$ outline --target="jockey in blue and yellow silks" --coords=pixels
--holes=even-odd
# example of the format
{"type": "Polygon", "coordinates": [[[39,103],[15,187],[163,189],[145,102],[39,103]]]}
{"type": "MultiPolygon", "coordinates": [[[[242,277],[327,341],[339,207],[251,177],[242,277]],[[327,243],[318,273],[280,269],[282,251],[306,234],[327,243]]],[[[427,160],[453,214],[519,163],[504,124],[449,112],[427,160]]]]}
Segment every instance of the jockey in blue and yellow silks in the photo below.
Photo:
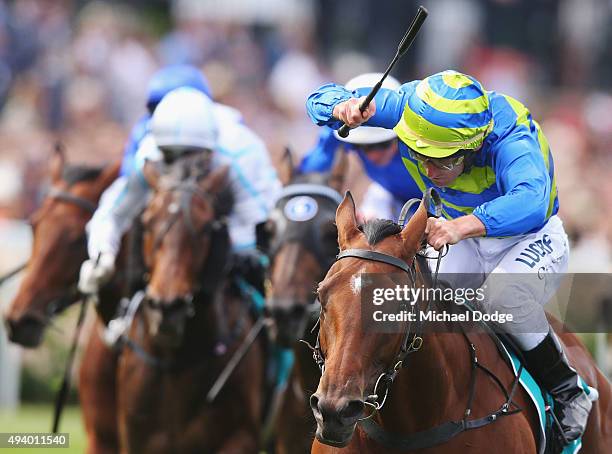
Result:
{"type": "MultiPolygon", "coordinates": [[[[544,134],[524,105],[509,96],[484,90],[480,83],[472,77],[453,71],[444,71],[421,80],[407,83],[396,90],[381,89],[365,112],[359,110],[360,100],[370,92],[369,86],[352,91],[335,84],[324,85],[309,96],[307,103],[308,114],[316,124],[338,129],[344,122],[354,129],[362,125],[393,129],[400,140],[399,147],[408,180],[413,180],[423,192],[430,187],[436,188],[441,196],[443,219],[429,218],[426,230],[428,242],[437,251],[445,245],[454,244],[442,262],[440,272],[450,276],[456,273],[470,273],[471,284],[486,289],[485,310],[512,313],[515,320],[504,326],[523,350],[528,369],[555,399],[555,412],[561,425],[565,442],[577,439],[584,431],[592,403],[581,386],[576,372],[570,365],[559,340],[550,328],[543,307],[560,285],[561,274],[567,270],[569,251],[567,236],[557,214],[559,207],[552,154],[544,134]],[[518,273],[535,279],[517,277],[501,285],[490,277],[502,273],[518,273]]],[[[465,286],[465,274],[461,282],[449,282],[455,286],[465,286]]]]}

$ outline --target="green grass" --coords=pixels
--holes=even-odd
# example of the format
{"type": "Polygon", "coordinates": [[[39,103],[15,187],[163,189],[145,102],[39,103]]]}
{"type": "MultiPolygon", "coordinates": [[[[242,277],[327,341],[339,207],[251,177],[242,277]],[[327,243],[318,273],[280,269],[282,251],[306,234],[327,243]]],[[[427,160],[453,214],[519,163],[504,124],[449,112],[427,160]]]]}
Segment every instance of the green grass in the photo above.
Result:
{"type": "MultiPolygon", "coordinates": [[[[49,433],[51,429],[53,414],[53,407],[51,404],[39,405],[28,404],[20,406],[15,412],[0,411],[0,432],[39,432],[49,433]]],[[[23,454],[38,454],[48,452],[60,454],[77,453],[81,454],[85,452],[86,440],[79,407],[73,406],[69,406],[64,409],[60,423],[60,432],[66,433],[70,433],[70,447],[66,449],[32,448],[17,448],[19,449],[0,448],[0,453],[23,454]]]]}

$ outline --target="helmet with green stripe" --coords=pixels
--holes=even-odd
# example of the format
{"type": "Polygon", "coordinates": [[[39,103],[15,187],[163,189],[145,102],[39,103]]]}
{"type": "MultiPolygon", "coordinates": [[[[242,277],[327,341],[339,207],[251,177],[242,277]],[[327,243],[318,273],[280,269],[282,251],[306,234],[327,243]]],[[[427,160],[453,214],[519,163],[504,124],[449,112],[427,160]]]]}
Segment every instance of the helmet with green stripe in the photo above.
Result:
{"type": "Polygon", "coordinates": [[[428,77],[419,82],[415,90],[410,96],[404,108],[402,117],[394,129],[400,139],[414,151],[430,158],[445,158],[451,156],[461,150],[477,150],[493,127],[493,118],[487,94],[478,81],[471,77],[455,71],[448,70],[428,77]]]}

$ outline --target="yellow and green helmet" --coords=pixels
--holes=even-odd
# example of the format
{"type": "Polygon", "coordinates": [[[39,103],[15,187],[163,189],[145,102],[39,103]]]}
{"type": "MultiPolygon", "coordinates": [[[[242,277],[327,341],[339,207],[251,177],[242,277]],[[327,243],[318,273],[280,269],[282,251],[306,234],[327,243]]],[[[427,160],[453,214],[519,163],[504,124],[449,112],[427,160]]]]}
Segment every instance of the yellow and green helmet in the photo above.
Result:
{"type": "Polygon", "coordinates": [[[478,81],[471,77],[455,71],[449,70],[429,76],[420,81],[405,106],[402,117],[394,129],[399,138],[409,147],[420,154],[432,158],[446,158],[461,150],[473,150],[479,148],[488,134],[493,128],[493,119],[487,94],[478,81]]]}

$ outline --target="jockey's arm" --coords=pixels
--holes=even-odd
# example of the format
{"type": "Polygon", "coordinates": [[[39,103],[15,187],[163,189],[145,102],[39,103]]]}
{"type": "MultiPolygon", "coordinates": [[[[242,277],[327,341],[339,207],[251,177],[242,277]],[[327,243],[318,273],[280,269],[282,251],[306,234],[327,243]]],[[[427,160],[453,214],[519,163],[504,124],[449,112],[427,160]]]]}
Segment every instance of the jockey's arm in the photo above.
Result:
{"type": "Polygon", "coordinates": [[[514,141],[508,140],[496,145],[494,152],[494,168],[496,176],[496,184],[503,195],[479,206],[473,212],[473,216],[477,217],[485,227],[487,236],[513,236],[527,233],[541,225],[547,215],[551,190],[551,183],[545,163],[539,148],[536,144],[523,139],[514,141]]]}
{"type": "Polygon", "coordinates": [[[123,153],[123,157],[120,171],[120,175],[127,175],[131,174],[134,168],[134,160],[141,142],[148,132],[148,127],[150,119],[150,115],[146,114],[135,124],[131,131],[123,153]]]}
{"type": "Polygon", "coordinates": [[[109,254],[116,258],[119,251],[122,236],[131,226],[135,218],[139,215],[146,205],[150,189],[142,172],[145,159],[156,158],[148,153],[147,148],[151,146],[150,140],[143,140],[134,160],[134,166],[130,175],[122,175],[103,193],[98,208],[87,226],[88,236],[88,249],[89,257],[94,260],[101,254],[109,254]]]}
{"type": "MultiPolygon", "coordinates": [[[[334,129],[340,128],[344,122],[339,120],[339,112],[344,110],[345,103],[352,105],[353,110],[357,108],[363,97],[367,96],[371,88],[360,88],[351,92],[338,84],[325,84],[309,96],[306,104],[308,114],[313,122],[320,126],[327,125],[334,129]]],[[[381,88],[375,97],[368,110],[371,114],[365,116],[361,124],[392,129],[401,118],[402,112],[409,95],[414,90],[418,80],[402,85],[398,91],[381,88]]]]}
{"type": "Polygon", "coordinates": [[[233,247],[235,251],[255,248],[255,225],[266,220],[280,190],[281,186],[271,162],[265,144],[244,125],[235,125],[231,128],[227,127],[230,134],[222,133],[226,136],[231,136],[237,138],[226,141],[213,157],[214,165],[230,164],[229,176],[231,188],[235,198],[233,210],[228,218],[228,225],[233,247]]]}
{"type": "Polygon", "coordinates": [[[472,213],[446,222],[433,218],[428,219],[426,230],[429,242],[437,251],[445,244],[455,244],[463,239],[482,236],[512,236],[524,234],[541,225],[547,214],[550,192],[550,182],[543,159],[538,148],[526,141],[517,141],[504,144],[497,150],[495,161],[496,180],[502,196],[478,206],[472,213]]]}

